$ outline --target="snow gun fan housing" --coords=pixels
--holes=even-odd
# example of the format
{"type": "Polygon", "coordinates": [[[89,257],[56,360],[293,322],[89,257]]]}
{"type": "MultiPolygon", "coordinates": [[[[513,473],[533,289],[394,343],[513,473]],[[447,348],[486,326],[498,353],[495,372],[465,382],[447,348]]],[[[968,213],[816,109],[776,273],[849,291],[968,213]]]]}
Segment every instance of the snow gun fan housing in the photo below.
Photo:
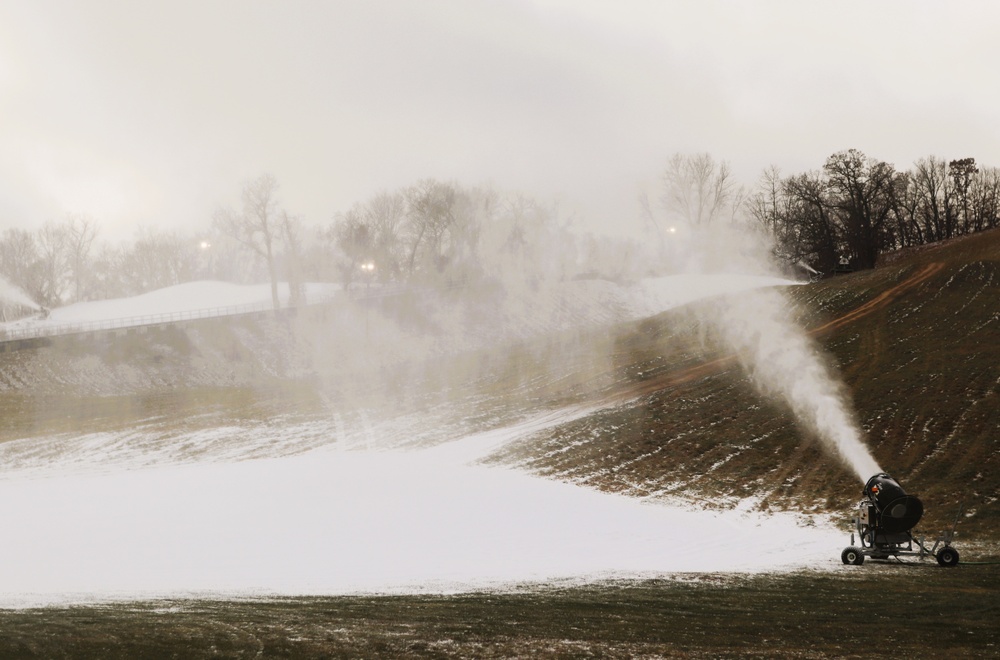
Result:
{"type": "Polygon", "coordinates": [[[958,553],[950,546],[951,534],[946,535],[935,544],[933,549],[927,549],[921,540],[916,539],[911,532],[923,516],[924,507],[920,499],[912,495],[907,495],[898,482],[885,472],[873,476],[866,482],[863,492],[863,498],[858,505],[857,514],[854,518],[855,529],[860,538],[860,547],[854,547],[855,537],[851,535],[851,546],[843,551],[842,559],[845,564],[863,564],[864,558],[885,559],[902,555],[935,556],[941,565],[952,566],[958,563],[958,553]],[[938,547],[943,540],[944,546],[938,551],[938,547]],[[915,551],[914,544],[920,549],[915,551]]]}
{"type": "Polygon", "coordinates": [[[866,484],[863,494],[867,500],[867,512],[865,501],[861,503],[861,516],[869,527],[870,541],[877,543],[893,543],[904,542],[909,539],[908,532],[916,526],[923,514],[923,504],[917,497],[906,494],[898,483],[889,474],[881,473],[870,478],[866,484]]]}

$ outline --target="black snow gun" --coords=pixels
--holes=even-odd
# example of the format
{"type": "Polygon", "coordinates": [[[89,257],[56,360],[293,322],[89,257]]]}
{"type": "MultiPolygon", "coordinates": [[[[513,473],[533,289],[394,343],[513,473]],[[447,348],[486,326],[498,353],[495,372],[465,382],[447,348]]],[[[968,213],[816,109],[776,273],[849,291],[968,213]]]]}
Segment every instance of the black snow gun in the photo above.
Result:
{"type": "Polygon", "coordinates": [[[954,532],[954,527],[937,540],[932,548],[928,549],[921,540],[913,536],[913,531],[923,514],[923,504],[916,496],[906,494],[896,480],[886,473],[880,473],[868,479],[863,492],[864,497],[858,505],[857,514],[852,521],[855,527],[851,535],[851,546],[842,551],[842,561],[846,564],[861,565],[866,557],[885,559],[913,554],[921,559],[933,555],[941,566],[956,566],[959,561],[959,553],[950,545],[954,532]],[[855,530],[860,539],[860,547],[855,546],[855,530]]]}

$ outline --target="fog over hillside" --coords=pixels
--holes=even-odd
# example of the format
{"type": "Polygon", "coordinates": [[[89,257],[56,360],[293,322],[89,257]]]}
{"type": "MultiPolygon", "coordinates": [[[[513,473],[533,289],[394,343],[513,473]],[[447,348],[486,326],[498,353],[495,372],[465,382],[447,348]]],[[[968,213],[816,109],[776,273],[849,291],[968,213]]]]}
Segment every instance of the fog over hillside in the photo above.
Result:
{"type": "MultiPolygon", "coordinates": [[[[495,419],[477,433],[472,421],[435,425],[441,413],[415,406],[399,420],[372,418],[343,398],[332,399],[303,419],[289,410],[261,417],[222,412],[226,420],[188,427],[170,421],[171,409],[123,428],[8,439],[1,447],[9,501],[31,502],[8,511],[4,525],[34,539],[32,545],[7,548],[4,565],[15,567],[7,602],[195,591],[325,593],[359,590],[454,589],[517,581],[667,571],[771,569],[818,557],[826,527],[806,528],[740,511],[703,517],[662,505],[653,506],[535,478],[506,468],[477,466],[475,461],[512,441],[587,414],[587,407],[533,412],[522,403],[507,420],[495,419]],[[677,555],[665,566],[662,557],[679,527],[712,540],[715,551],[677,555]],[[731,532],[736,526],[774,549],[754,562],[740,552],[731,532]],[[422,436],[438,449],[405,449],[422,436]],[[27,529],[45,519],[51,536],[27,529]],[[64,553],[61,539],[73,537],[72,558],[64,553]]],[[[789,282],[766,277],[718,274],[667,277],[628,285],[578,280],[501,305],[505,322],[475,342],[473,333],[413,331],[384,315],[391,305],[365,309],[365,299],[337,298],[321,306],[328,315],[352,313],[356,337],[332,336],[330,342],[353,342],[376,366],[384,349],[372,353],[366,346],[390,347],[429,334],[437,355],[481,349],[491,341],[515,342],[641,319],[699,298],[789,282]],[[368,337],[362,336],[360,314],[367,314],[368,337]]],[[[156,329],[135,330],[110,343],[149,342],[140,354],[160,354],[156,363],[122,361],[87,350],[65,353],[49,364],[50,378],[84,391],[120,397],[168,385],[170,353],[156,329]]],[[[127,319],[157,308],[178,313],[180,299],[192,308],[269,296],[267,288],[242,289],[201,282],[126,300],[75,305],[21,325],[127,319]]],[[[217,331],[195,325],[186,330],[194,351],[172,387],[215,386],[205,369],[207,344],[197,336],[217,331]]],[[[7,391],[48,390],[46,383],[27,381],[50,348],[4,369],[7,391]]],[[[426,317],[432,327],[462,311],[441,300],[426,317]]],[[[297,376],[277,368],[273,373],[246,375],[245,386],[297,376]]],[[[307,328],[332,327],[302,311],[290,320],[307,328]]],[[[300,364],[298,376],[323,371],[323,363],[300,364]]],[[[288,327],[263,319],[261,329],[288,327]]],[[[270,339],[251,340],[265,350],[270,339]]]]}
{"type": "Polygon", "coordinates": [[[831,432],[813,419],[830,419],[826,389],[803,389],[830,377],[802,332],[794,342],[794,320],[782,297],[759,296],[756,292],[793,283],[767,275],[768,265],[741,235],[688,227],[671,248],[687,273],[621,282],[595,278],[527,282],[510,273],[504,281],[447,289],[397,289],[370,285],[306,290],[315,306],[226,317],[228,305],[268,301],[270,288],[195,282],[129,299],[80,303],[16,322],[11,327],[42,330],[119,321],[120,328],[45,338],[47,345],[9,353],[2,379],[6,392],[45,397],[2,447],[11,499],[33,504],[10,511],[5,525],[26,535],[36,520],[56,521],[50,538],[34,534],[43,549],[11,548],[5,564],[19,569],[13,601],[212,591],[231,593],[341,593],[354,590],[465,589],[512,582],[709,570],[765,570],[823,560],[836,535],[826,518],[755,512],[756,498],[712,514],[691,512],[687,499],[641,502],[478,462],[510,446],[629,402],[628,392],[602,399],[617,387],[616,352],[608,331],[699,301],[718,301],[701,307],[695,320],[740,356],[764,394],[785,400],[821,438],[831,432]],[[222,317],[148,325],[150,313],[177,314],[205,308],[221,309],[222,317]],[[713,551],[666,552],[678,534],[708,539],[713,551]],[[766,370],[789,350],[796,355],[784,373],[766,370]],[[62,557],[60,538],[74,530],[74,555],[62,557]],[[763,551],[748,557],[742,548],[749,535],[763,551]],[[58,574],[45,567],[54,561],[65,568],[58,574]]]}
{"type": "Polygon", "coordinates": [[[994,79],[1000,6],[979,0],[810,3],[658,0],[379,0],[276,3],[272,0],[0,0],[0,531],[0,657],[839,657],[878,654],[979,657],[996,652],[1000,542],[1000,99],[994,79]]]}

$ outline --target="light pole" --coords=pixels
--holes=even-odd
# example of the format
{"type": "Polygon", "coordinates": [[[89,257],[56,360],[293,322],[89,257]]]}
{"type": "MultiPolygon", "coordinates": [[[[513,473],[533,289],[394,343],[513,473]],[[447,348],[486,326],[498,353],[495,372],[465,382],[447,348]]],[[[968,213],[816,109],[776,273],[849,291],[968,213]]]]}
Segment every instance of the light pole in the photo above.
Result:
{"type": "Polygon", "coordinates": [[[370,288],[371,281],[374,274],[375,268],[375,263],[369,260],[361,264],[360,267],[365,277],[366,283],[366,288],[370,288]]]}
{"type": "MultiPolygon", "coordinates": [[[[374,275],[375,269],[375,263],[370,260],[361,264],[361,269],[366,281],[366,290],[370,288],[371,281],[374,275]]],[[[371,304],[369,300],[365,300],[365,320],[366,342],[368,341],[369,335],[369,308],[371,304]]]]}
{"type": "Polygon", "coordinates": [[[200,253],[200,264],[203,271],[202,277],[211,279],[215,277],[213,264],[214,254],[211,242],[206,239],[202,239],[198,246],[200,253]]]}

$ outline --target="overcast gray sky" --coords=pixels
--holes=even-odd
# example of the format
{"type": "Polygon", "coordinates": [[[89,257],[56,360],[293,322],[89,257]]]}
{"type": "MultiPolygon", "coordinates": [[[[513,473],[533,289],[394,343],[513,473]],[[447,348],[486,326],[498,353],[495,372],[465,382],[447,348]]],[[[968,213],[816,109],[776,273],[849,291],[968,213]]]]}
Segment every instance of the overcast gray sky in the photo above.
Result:
{"type": "Polygon", "coordinates": [[[830,153],[853,147],[906,169],[920,156],[974,157],[982,164],[1000,166],[999,2],[791,2],[516,0],[212,1],[0,0],[0,227],[33,227],[71,212],[97,218],[106,236],[130,237],[136,226],[206,227],[217,204],[236,205],[241,182],[268,170],[278,178],[283,206],[311,223],[324,223],[359,200],[429,177],[517,190],[558,202],[590,226],[612,229],[635,222],[637,190],[654,182],[672,153],[706,151],[729,162],[747,184],[771,163],[790,173],[819,168],[830,153]]]}

